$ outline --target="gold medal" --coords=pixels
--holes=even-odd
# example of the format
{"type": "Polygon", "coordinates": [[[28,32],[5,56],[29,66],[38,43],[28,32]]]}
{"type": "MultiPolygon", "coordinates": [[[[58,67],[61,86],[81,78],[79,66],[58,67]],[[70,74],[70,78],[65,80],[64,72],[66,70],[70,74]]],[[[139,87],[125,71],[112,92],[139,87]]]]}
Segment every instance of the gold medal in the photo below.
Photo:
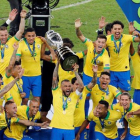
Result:
{"type": "Polygon", "coordinates": [[[105,128],[103,128],[102,131],[105,132],[105,128]]]}
{"type": "Polygon", "coordinates": [[[66,112],[67,111],[63,110],[63,114],[66,114],[66,112]]]}
{"type": "Polygon", "coordinates": [[[4,61],[2,58],[0,62],[3,63],[4,61]]]}

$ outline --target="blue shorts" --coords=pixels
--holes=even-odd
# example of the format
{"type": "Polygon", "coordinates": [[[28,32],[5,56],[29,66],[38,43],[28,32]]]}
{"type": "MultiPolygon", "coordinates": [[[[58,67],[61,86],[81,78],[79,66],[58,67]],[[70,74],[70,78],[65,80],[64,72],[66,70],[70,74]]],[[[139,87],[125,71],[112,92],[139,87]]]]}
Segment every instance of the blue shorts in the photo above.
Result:
{"type": "MultiPolygon", "coordinates": [[[[92,79],[92,77],[88,76],[87,75],[83,73],[83,80],[84,86],[88,85],[91,81],[92,79]]],[[[100,84],[99,79],[99,77],[97,77],[97,84],[100,84]]],[[[88,97],[92,94],[88,93],[90,94],[87,94],[87,98],[88,97]]]]}
{"type": "Polygon", "coordinates": [[[4,139],[3,138],[4,132],[3,128],[1,131],[0,129],[0,140],[4,139]]]}
{"type": "Polygon", "coordinates": [[[73,128],[73,130],[61,129],[56,128],[52,128],[51,136],[51,140],[74,140],[75,138],[75,133],[73,128]]]}
{"type": "Polygon", "coordinates": [[[95,140],[120,140],[120,138],[118,137],[114,139],[107,138],[107,137],[102,134],[103,133],[97,132],[95,131],[94,135],[95,133],[95,140]]]}
{"type": "MultiPolygon", "coordinates": [[[[80,136],[80,140],[87,140],[88,138],[88,134],[86,129],[85,129],[81,132],[80,136]]],[[[80,127],[75,127],[75,138],[77,134],[80,129],[80,127]]]]}
{"type": "Polygon", "coordinates": [[[133,98],[133,102],[134,102],[140,105],[140,89],[135,89],[134,91],[133,98]]]}
{"type": "Polygon", "coordinates": [[[128,140],[140,140],[140,135],[138,136],[134,136],[129,133],[128,138],[128,140]]]}
{"type": "Polygon", "coordinates": [[[91,121],[89,127],[89,140],[95,140],[95,127],[96,123],[93,121],[91,121]]]}
{"type": "Polygon", "coordinates": [[[118,72],[110,71],[111,80],[110,85],[112,85],[116,87],[116,88],[120,87],[119,88],[126,91],[130,91],[131,90],[130,81],[130,71],[118,72]]]}
{"type": "Polygon", "coordinates": [[[40,97],[41,95],[41,88],[42,86],[41,75],[39,76],[28,77],[26,76],[22,76],[23,84],[23,90],[26,94],[25,98],[29,98],[30,94],[30,90],[31,91],[33,96],[36,97],[40,97]]]}
{"type": "MultiPolygon", "coordinates": [[[[2,140],[15,140],[17,139],[7,137],[4,133],[3,138],[2,140]]],[[[34,140],[28,136],[23,136],[22,140],[34,140]]]]}

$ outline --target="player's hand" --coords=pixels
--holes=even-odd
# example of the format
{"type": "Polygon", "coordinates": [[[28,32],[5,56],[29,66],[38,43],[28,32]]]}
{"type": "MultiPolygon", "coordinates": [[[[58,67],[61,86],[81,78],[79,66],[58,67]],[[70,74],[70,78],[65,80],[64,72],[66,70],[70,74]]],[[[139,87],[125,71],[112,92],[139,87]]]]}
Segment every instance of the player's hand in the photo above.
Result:
{"type": "Polygon", "coordinates": [[[40,124],[42,125],[39,127],[44,128],[45,128],[49,127],[50,123],[48,123],[47,121],[40,124]]]}
{"type": "Polygon", "coordinates": [[[17,9],[13,9],[9,14],[9,18],[12,22],[14,20],[17,14],[18,14],[17,9]]]}
{"type": "Polygon", "coordinates": [[[81,20],[79,19],[81,18],[75,20],[75,27],[76,29],[80,27],[82,24],[81,20]]]}
{"type": "Polygon", "coordinates": [[[75,140],[80,140],[80,134],[77,134],[75,140]]]}
{"type": "Polygon", "coordinates": [[[27,93],[23,92],[21,94],[20,92],[20,97],[23,98],[27,95],[25,94],[27,93]]]}
{"type": "Polygon", "coordinates": [[[92,71],[96,73],[98,70],[98,65],[93,65],[92,69],[94,70],[92,71]]]}
{"type": "Polygon", "coordinates": [[[72,65],[73,70],[74,72],[78,71],[79,67],[79,65],[77,65],[76,63],[72,65]]]}
{"type": "Polygon", "coordinates": [[[14,43],[13,47],[15,51],[16,50],[17,50],[19,46],[19,44],[18,43],[14,43]]]}
{"type": "Polygon", "coordinates": [[[133,34],[134,30],[135,32],[134,23],[133,22],[129,22],[129,34],[133,34]]]}
{"type": "Polygon", "coordinates": [[[127,112],[127,118],[129,119],[131,116],[132,118],[133,112],[129,112],[128,114],[127,112]]]}
{"type": "Polygon", "coordinates": [[[107,23],[106,21],[105,23],[105,17],[101,16],[103,17],[99,18],[99,29],[100,29],[104,28],[107,23]]]}
{"type": "Polygon", "coordinates": [[[134,32],[133,30],[133,35],[135,36],[139,36],[140,38],[140,33],[139,32],[135,30],[134,32]]]}
{"type": "Polygon", "coordinates": [[[24,70],[23,68],[19,74],[18,74],[17,78],[19,79],[23,76],[24,70]]]}
{"type": "Polygon", "coordinates": [[[22,10],[20,14],[21,19],[22,18],[25,18],[27,13],[26,10],[22,10]]]}
{"type": "Polygon", "coordinates": [[[122,135],[120,136],[120,140],[124,140],[127,134],[127,131],[124,131],[122,135]]]}

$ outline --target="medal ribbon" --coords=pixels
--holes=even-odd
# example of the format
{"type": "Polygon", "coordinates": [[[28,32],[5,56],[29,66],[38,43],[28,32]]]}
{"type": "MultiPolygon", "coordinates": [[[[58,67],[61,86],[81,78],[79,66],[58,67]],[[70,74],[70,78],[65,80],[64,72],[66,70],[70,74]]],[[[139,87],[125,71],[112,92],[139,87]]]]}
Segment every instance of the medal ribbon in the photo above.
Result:
{"type": "Polygon", "coordinates": [[[68,99],[67,97],[65,101],[63,96],[62,100],[63,98],[63,110],[64,112],[67,106],[67,99],[68,99]]]}
{"type": "Polygon", "coordinates": [[[35,59],[34,57],[36,56],[34,56],[35,52],[35,42],[34,40],[33,47],[33,52],[31,49],[29,44],[25,38],[24,39],[24,40],[26,44],[27,45],[32,57],[35,59]]]}
{"type": "Polygon", "coordinates": [[[124,119],[126,114],[127,114],[127,110],[125,113],[125,109],[124,112],[124,113],[122,117],[119,121],[120,123],[123,122],[123,118],[124,119]]]}
{"type": "MultiPolygon", "coordinates": [[[[4,59],[4,56],[5,46],[4,44],[3,50],[1,47],[1,59],[4,59]]],[[[0,41],[0,46],[2,46],[1,43],[0,41]]]]}
{"type": "Polygon", "coordinates": [[[9,130],[10,133],[11,131],[11,127],[10,129],[11,121],[11,117],[9,120],[7,117],[6,112],[5,115],[7,126],[9,130]]]}
{"type": "Polygon", "coordinates": [[[107,86],[107,90],[105,90],[101,89],[100,85],[98,85],[100,90],[106,93],[107,97],[109,94],[109,88],[107,86]]]}
{"type": "Polygon", "coordinates": [[[104,129],[104,118],[102,122],[101,118],[99,118],[102,129],[104,129]]]}
{"type": "Polygon", "coordinates": [[[19,86],[17,82],[16,83],[19,93],[22,93],[23,91],[21,87],[19,86]]]}
{"type": "MultiPolygon", "coordinates": [[[[96,61],[98,57],[99,57],[102,52],[100,53],[95,57],[94,58],[94,64],[96,64],[96,61]]],[[[95,48],[94,51],[94,57],[96,53],[96,52],[95,48]]]]}
{"type": "Polygon", "coordinates": [[[118,53],[119,54],[121,46],[122,46],[122,40],[121,42],[122,38],[122,34],[121,36],[119,45],[119,49],[117,46],[115,39],[113,39],[114,44],[116,49],[118,53]]]}

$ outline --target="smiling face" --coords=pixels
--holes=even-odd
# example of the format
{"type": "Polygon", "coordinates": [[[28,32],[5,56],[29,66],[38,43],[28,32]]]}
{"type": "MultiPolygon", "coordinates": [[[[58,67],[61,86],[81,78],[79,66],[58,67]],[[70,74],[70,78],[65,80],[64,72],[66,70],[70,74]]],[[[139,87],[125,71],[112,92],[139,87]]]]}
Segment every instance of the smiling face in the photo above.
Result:
{"type": "Polygon", "coordinates": [[[72,87],[70,82],[68,81],[64,81],[61,83],[61,87],[63,94],[67,97],[68,97],[72,91],[71,89],[72,87]]]}
{"type": "Polygon", "coordinates": [[[9,35],[7,30],[0,30],[0,40],[1,44],[6,44],[7,40],[9,35]]]}
{"type": "Polygon", "coordinates": [[[29,107],[30,116],[35,116],[39,110],[39,108],[40,102],[35,101],[31,100],[29,107]]]}
{"type": "Polygon", "coordinates": [[[36,34],[33,30],[32,32],[27,32],[25,35],[25,37],[27,41],[29,44],[33,44],[35,40],[36,36],[36,34]]]}
{"type": "Polygon", "coordinates": [[[6,111],[10,117],[16,117],[17,115],[16,116],[17,111],[17,107],[15,103],[12,103],[6,106],[6,111]]]}
{"type": "Polygon", "coordinates": [[[106,44],[106,40],[103,38],[98,38],[95,43],[96,49],[96,51],[97,53],[102,51],[106,44]]]}
{"type": "Polygon", "coordinates": [[[105,90],[106,90],[110,82],[110,77],[108,75],[102,74],[104,75],[101,75],[99,80],[100,82],[100,87],[105,90]]]}
{"type": "Polygon", "coordinates": [[[120,104],[122,105],[125,110],[129,109],[131,101],[132,100],[128,97],[130,96],[125,95],[121,95],[120,100],[120,104]]]}
{"type": "Polygon", "coordinates": [[[121,36],[122,31],[123,32],[122,26],[119,24],[114,24],[112,28],[112,33],[114,36],[115,40],[118,40],[121,36]]]}

